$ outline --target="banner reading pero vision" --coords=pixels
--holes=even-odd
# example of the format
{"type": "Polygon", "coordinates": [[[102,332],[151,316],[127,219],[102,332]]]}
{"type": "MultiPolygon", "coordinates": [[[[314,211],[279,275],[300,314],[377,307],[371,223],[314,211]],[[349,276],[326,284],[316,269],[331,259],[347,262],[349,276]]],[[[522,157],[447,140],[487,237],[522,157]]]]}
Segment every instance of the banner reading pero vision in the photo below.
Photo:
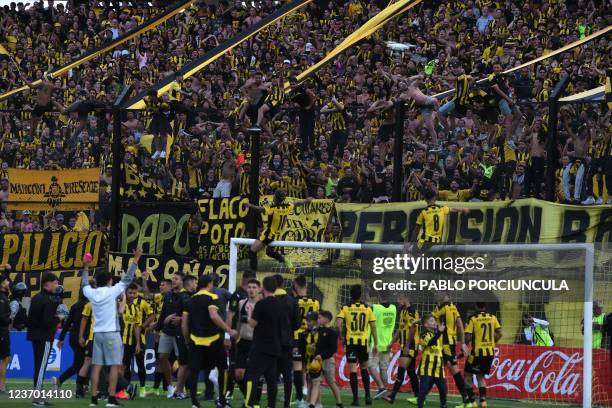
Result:
{"type": "MultiPolygon", "coordinates": [[[[521,199],[512,201],[498,202],[454,202],[440,203],[452,207],[466,207],[470,209],[470,214],[451,213],[445,221],[443,242],[450,244],[525,243],[554,243],[593,242],[602,246],[596,246],[596,261],[601,262],[610,258],[610,251],[612,227],[612,206],[574,206],[558,204],[535,199],[521,199]]],[[[425,207],[425,202],[408,202],[385,204],[335,204],[341,226],[341,242],[380,243],[391,243],[404,242],[414,228],[419,211],[425,207]]],[[[564,262],[560,267],[567,266],[564,262]]]]}
{"type": "MultiPolygon", "coordinates": [[[[226,282],[229,268],[229,242],[232,237],[244,237],[247,229],[246,222],[249,211],[247,206],[248,198],[237,196],[229,198],[204,198],[197,201],[202,220],[202,224],[199,236],[197,251],[197,258],[204,263],[204,273],[218,273],[222,278],[224,283],[226,282]]],[[[249,247],[239,246],[239,260],[245,257],[249,247]]]]}
{"type": "Polygon", "coordinates": [[[8,173],[9,185],[9,197],[8,208],[12,210],[59,210],[63,211],[91,209],[97,208],[99,201],[99,178],[100,172],[99,168],[90,168],[88,169],[56,170],[43,170],[9,169],[8,173]]]}
{"type": "Polygon", "coordinates": [[[85,253],[89,252],[93,255],[92,267],[96,267],[100,263],[100,258],[104,256],[106,251],[104,234],[99,231],[86,231],[82,232],[42,232],[15,234],[0,234],[0,264],[10,264],[14,273],[25,272],[59,271],[73,268],[78,269],[83,267],[82,259],[85,253]]]}
{"type": "MultiPolygon", "coordinates": [[[[288,241],[321,242],[326,241],[325,234],[329,219],[334,209],[334,201],[330,199],[318,199],[302,206],[295,207],[293,212],[287,216],[283,224],[280,229],[280,236],[279,240],[288,241]]],[[[327,258],[327,251],[322,251],[303,248],[280,248],[283,254],[294,262],[312,263],[327,258]]],[[[265,207],[270,207],[273,203],[273,195],[267,195],[260,198],[260,206],[265,207]]],[[[287,197],[285,201],[289,203],[300,200],[298,198],[287,197]]],[[[264,226],[267,225],[267,216],[264,215],[264,226]]]]}
{"type": "Polygon", "coordinates": [[[120,253],[109,253],[109,271],[118,275],[129,266],[132,251],[140,245],[144,253],[139,263],[139,270],[147,269],[152,273],[151,280],[154,284],[165,278],[169,278],[176,271],[199,275],[199,265],[194,265],[194,261],[189,226],[190,219],[195,210],[195,206],[191,203],[171,203],[159,205],[146,205],[134,203],[127,205],[124,209],[121,222],[120,243],[120,253]]]}

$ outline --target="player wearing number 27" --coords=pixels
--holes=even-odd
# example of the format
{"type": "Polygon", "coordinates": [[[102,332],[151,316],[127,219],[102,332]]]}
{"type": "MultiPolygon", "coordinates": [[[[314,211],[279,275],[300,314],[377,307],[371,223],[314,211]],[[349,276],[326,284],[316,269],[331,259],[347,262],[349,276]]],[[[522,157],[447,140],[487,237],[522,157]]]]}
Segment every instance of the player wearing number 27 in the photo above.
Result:
{"type": "Polygon", "coordinates": [[[435,191],[428,190],[424,194],[427,203],[427,207],[422,210],[417,219],[417,225],[409,242],[406,246],[407,253],[412,250],[412,246],[411,242],[416,242],[419,250],[425,250],[434,245],[442,242],[445,221],[447,216],[450,212],[460,212],[466,214],[470,211],[468,208],[450,208],[447,206],[440,206],[436,204],[437,194],[435,191]]]}

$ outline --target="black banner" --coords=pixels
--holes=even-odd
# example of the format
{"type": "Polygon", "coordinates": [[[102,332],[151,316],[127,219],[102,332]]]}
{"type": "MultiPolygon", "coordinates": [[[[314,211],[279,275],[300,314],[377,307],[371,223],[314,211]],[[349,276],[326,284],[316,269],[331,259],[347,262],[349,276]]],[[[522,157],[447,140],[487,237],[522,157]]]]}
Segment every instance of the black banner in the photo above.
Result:
{"type": "Polygon", "coordinates": [[[71,269],[79,269],[83,267],[82,259],[85,253],[91,253],[93,257],[92,267],[96,267],[106,254],[106,240],[104,234],[99,231],[94,231],[72,232],[40,232],[16,234],[0,234],[0,264],[10,264],[14,273],[27,272],[57,271],[71,269]]]}
{"type": "MultiPolygon", "coordinates": [[[[231,238],[245,236],[248,211],[248,198],[236,196],[231,198],[201,199],[197,202],[202,220],[202,224],[198,241],[197,256],[200,260],[206,260],[207,268],[220,275],[225,280],[228,274],[229,254],[229,243],[231,238]]],[[[239,259],[248,251],[247,247],[239,246],[239,259]]]]}
{"type": "Polygon", "coordinates": [[[169,278],[175,271],[182,271],[196,276],[202,273],[198,262],[195,262],[189,228],[191,217],[195,210],[194,204],[188,203],[172,203],[156,205],[158,204],[131,204],[124,207],[120,229],[120,252],[109,254],[109,270],[115,274],[119,274],[129,266],[132,251],[139,246],[144,250],[139,265],[140,270],[148,269],[152,273],[151,281],[155,283],[165,278],[169,278]]]}

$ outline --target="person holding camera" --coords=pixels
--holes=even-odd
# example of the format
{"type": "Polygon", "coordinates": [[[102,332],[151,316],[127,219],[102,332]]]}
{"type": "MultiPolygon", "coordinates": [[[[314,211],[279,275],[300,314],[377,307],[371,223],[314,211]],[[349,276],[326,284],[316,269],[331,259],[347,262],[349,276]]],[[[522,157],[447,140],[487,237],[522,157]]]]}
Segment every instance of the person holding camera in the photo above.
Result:
{"type": "Polygon", "coordinates": [[[59,281],[58,277],[52,273],[43,273],[41,280],[41,291],[32,297],[28,315],[27,332],[27,338],[32,344],[34,359],[34,371],[33,384],[36,391],[32,405],[37,406],[45,406],[50,405],[41,396],[43,389],[43,380],[52,346],[55,332],[58,323],[63,319],[63,315],[58,315],[57,309],[61,299],[58,295],[59,281]]]}
{"type": "Polygon", "coordinates": [[[549,322],[545,320],[536,318],[528,313],[523,316],[524,331],[523,332],[524,338],[527,344],[539,346],[553,346],[554,342],[550,333],[549,322]]]}

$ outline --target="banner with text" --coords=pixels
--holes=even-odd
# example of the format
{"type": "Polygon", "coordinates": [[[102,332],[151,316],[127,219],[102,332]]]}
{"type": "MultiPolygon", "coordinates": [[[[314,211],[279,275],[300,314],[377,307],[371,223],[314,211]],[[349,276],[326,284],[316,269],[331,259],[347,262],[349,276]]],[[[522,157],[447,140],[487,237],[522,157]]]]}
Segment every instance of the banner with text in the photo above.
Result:
{"type": "MultiPolygon", "coordinates": [[[[578,403],[582,401],[583,370],[583,349],[560,347],[538,347],[526,345],[500,344],[496,347],[490,374],[486,376],[487,386],[487,396],[493,397],[532,400],[546,400],[578,403]]],[[[612,403],[612,388],[608,386],[612,381],[612,369],[609,351],[604,349],[593,349],[593,403],[601,404],[612,403]]],[[[341,387],[349,387],[349,368],[345,356],[340,352],[334,356],[336,364],[336,383],[341,387]]],[[[397,342],[390,351],[390,362],[387,373],[389,389],[395,381],[400,354],[397,342]]],[[[459,394],[454,381],[447,381],[450,394],[459,394]]],[[[409,378],[406,376],[401,391],[410,392],[409,378]]],[[[460,369],[465,364],[465,357],[459,360],[460,369]]],[[[453,377],[447,368],[447,379],[453,377]]],[[[339,343],[339,351],[343,350],[343,345],[339,343]]],[[[376,386],[374,382],[370,386],[376,386]]]]}
{"type": "MultiPolygon", "coordinates": [[[[521,199],[521,200],[490,202],[440,202],[451,207],[466,207],[470,209],[469,214],[450,213],[443,225],[443,242],[450,244],[570,243],[575,242],[596,242],[596,262],[603,262],[611,258],[612,206],[574,206],[558,204],[535,199],[521,199]]],[[[414,229],[418,215],[426,205],[423,201],[385,204],[336,204],[341,230],[340,242],[377,243],[398,243],[406,241],[414,229]]],[[[530,266],[537,261],[537,257],[529,257],[530,266]]],[[[569,266],[564,262],[560,267],[569,266]]],[[[550,266],[548,258],[545,263],[550,266]]]]}
{"type": "MultiPolygon", "coordinates": [[[[248,209],[248,198],[237,196],[229,198],[204,198],[197,201],[198,208],[202,219],[202,223],[196,253],[198,259],[205,263],[204,269],[207,273],[211,272],[219,274],[225,283],[227,279],[229,267],[229,242],[232,237],[246,237],[248,209]]],[[[239,250],[239,260],[245,257],[249,247],[241,246],[239,250]]]]}
{"type": "Polygon", "coordinates": [[[58,210],[63,211],[74,210],[93,209],[97,208],[99,201],[99,184],[100,168],[90,168],[88,169],[60,170],[43,170],[9,169],[8,173],[9,185],[9,198],[8,208],[12,210],[58,210]]]}
{"type": "Polygon", "coordinates": [[[181,271],[192,274],[199,275],[199,265],[195,262],[189,228],[191,217],[195,210],[195,205],[188,203],[157,204],[134,204],[126,205],[123,211],[120,228],[120,252],[109,254],[108,270],[117,275],[126,270],[132,257],[132,252],[135,248],[140,246],[144,252],[139,264],[139,270],[148,269],[151,273],[151,281],[155,286],[160,280],[170,277],[175,271],[181,271]]]}
{"type": "Polygon", "coordinates": [[[41,232],[14,234],[0,234],[0,264],[10,264],[13,272],[32,272],[55,271],[70,269],[79,269],[83,267],[82,259],[85,253],[91,253],[93,257],[92,267],[96,267],[100,263],[100,259],[106,255],[106,240],[104,234],[99,231],[89,231],[77,232],[72,231],[68,232],[41,232]]]}
{"type": "MultiPolygon", "coordinates": [[[[330,199],[316,199],[305,205],[294,207],[294,211],[286,217],[280,228],[280,235],[279,240],[288,241],[319,242],[323,242],[327,240],[325,235],[330,217],[334,209],[334,201],[330,199]]],[[[327,251],[314,251],[309,249],[299,248],[280,248],[283,254],[288,257],[292,262],[301,263],[299,262],[308,263],[317,262],[327,258],[327,251]]],[[[273,195],[261,196],[260,202],[260,206],[265,207],[271,206],[273,202],[273,195]]],[[[289,197],[285,201],[290,203],[300,199],[289,197]]],[[[264,226],[267,225],[267,216],[263,215],[264,226]]]]}

